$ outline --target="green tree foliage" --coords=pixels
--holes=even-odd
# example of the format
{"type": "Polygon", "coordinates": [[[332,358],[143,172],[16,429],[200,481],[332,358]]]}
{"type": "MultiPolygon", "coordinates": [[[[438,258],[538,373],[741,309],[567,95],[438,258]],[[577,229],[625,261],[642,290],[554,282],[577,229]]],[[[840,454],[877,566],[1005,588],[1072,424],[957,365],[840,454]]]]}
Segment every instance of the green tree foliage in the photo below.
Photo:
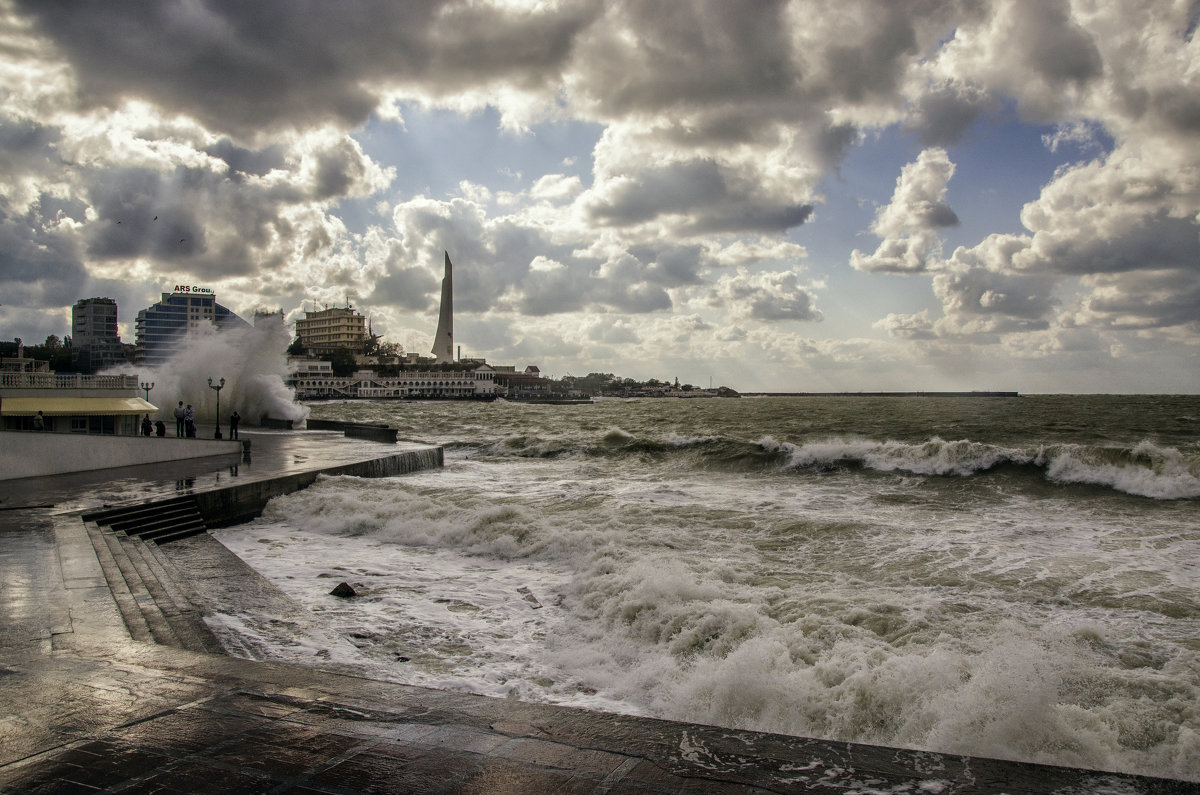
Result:
{"type": "Polygon", "coordinates": [[[345,348],[337,348],[329,355],[329,359],[333,375],[338,376],[347,376],[353,373],[357,369],[357,364],[353,353],[349,350],[345,348]]]}

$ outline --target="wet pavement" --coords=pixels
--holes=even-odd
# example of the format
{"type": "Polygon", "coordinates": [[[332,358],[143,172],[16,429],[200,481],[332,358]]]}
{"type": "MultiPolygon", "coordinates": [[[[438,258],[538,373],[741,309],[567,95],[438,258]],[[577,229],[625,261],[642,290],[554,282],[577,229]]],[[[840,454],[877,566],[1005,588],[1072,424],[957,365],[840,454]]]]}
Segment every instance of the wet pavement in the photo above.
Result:
{"type": "MultiPolygon", "coordinates": [[[[186,591],[186,583],[163,582],[157,597],[132,587],[118,605],[118,572],[99,553],[98,531],[82,523],[78,511],[99,505],[223,487],[233,478],[269,478],[396,451],[397,446],[346,439],[323,432],[252,433],[252,460],[192,462],[148,468],[0,483],[0,650],[0,792],[417,792],[472,793],[1011,792],[1197,792],[1198,784],[756,733],[517,702],[376,681],[288,664],[253,661],[132,638],[127,612],[186,591]]],[[[140,567],[168,580],[179,575],[161,567],[140,567]]],[[[125,547],[108,539],[116,555],[125,547]]]]}
{"type": "Polygon", "coordinates": [[[240,440],[251,442],[247,453],[35,478],[0,480],[0,510],[26,505],[50,507],[60,512],[210,490],[252,480],[265,480],[362,460],[424,446],[407,443],[388,444],[349,438],[336,431],[260,431],[240,433],[240,440]]]}

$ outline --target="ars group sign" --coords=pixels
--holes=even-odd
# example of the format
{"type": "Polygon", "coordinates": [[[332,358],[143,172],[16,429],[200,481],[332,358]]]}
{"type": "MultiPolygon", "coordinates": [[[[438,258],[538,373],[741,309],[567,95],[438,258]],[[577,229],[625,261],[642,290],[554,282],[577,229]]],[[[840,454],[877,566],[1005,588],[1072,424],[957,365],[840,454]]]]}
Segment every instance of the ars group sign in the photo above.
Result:
{"type": "Polygon", "coordinates": [[[212,288],[200,286],[179,285],[175,285],[172,293],[179,294],[206,295],[213,295],[214,291],[212,288]]]}

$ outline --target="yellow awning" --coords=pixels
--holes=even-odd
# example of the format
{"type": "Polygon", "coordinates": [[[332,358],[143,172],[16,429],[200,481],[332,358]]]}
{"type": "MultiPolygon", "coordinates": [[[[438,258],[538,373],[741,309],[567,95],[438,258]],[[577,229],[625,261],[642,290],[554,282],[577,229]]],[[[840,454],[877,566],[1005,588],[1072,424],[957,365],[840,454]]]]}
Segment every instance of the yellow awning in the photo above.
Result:
{"type": "Polygon", "coordinates": [[[0,401],[0,416],[32,416],[41,410],[45,416],[114,415],[139,415],[157,412],[157,407],[138,397],[2,397],[0,401]]]}

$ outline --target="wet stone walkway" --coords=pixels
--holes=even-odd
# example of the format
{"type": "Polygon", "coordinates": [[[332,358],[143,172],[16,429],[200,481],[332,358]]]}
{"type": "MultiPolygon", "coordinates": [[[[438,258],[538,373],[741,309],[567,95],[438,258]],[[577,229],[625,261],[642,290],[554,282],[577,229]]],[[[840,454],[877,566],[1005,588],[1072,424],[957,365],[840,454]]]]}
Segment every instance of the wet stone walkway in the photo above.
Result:
{"type": "MultiPolygon", "coordinates": [[[[96,540],[100,531],[84,524],[76,507],[88,502],[89,480],[72,493],[68,479],[58,479],[50,490],[71,510],[32,507],[0,512],[0,792],[559,793],[1123,793],[1197,793],[1199,784],[757,733],[496,699],[377,681],[286,664],[252,661],[154,640],[133,640],[129,611],[158,609],[152,602],[186,591],[186,583],[161,583],[161,588],[118,587],[122,573],[97,550],[122,554],[126,541],[96,540]]],[[[256,459],[258,477],[295,469],[297,454],[282,443],[284,460],[256,459]]],[[[164,605],[162,613],[178,624],[194,613],[164,605]]],[[[138,571],[170,577],[149,555],[138,571]]],[[[137,493],[174,490],[149,479],[137,493]]]]}

